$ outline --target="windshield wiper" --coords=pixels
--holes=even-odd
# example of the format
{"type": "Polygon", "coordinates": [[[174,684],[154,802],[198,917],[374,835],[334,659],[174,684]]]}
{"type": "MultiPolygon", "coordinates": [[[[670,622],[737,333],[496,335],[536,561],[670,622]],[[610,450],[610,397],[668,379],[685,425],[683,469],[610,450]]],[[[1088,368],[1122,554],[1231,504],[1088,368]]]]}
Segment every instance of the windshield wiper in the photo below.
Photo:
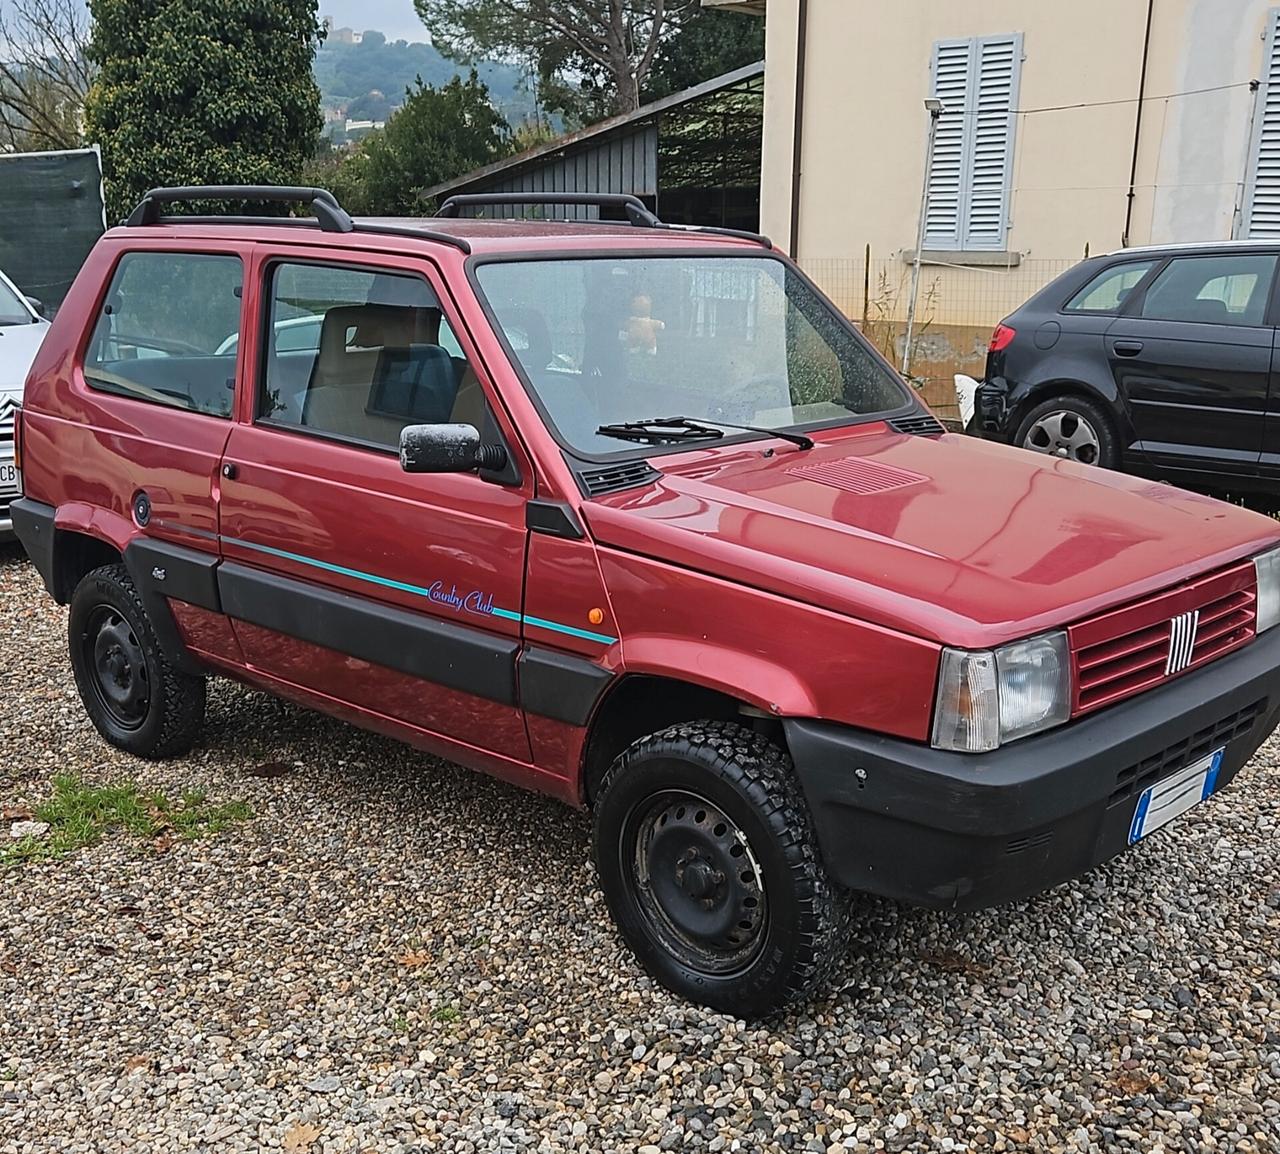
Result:
{"type": "Polygon", "coordinates": [[[722,438],[726,429],[751,432],[784,440],[806,450],[814,448],[814,441],[805,435],[784,430],[771,429],[750,425],[730,423],[703,418],[696,419],[680,416],[602,425],[596,431],[598,435],[655,444],[722,438]]]}

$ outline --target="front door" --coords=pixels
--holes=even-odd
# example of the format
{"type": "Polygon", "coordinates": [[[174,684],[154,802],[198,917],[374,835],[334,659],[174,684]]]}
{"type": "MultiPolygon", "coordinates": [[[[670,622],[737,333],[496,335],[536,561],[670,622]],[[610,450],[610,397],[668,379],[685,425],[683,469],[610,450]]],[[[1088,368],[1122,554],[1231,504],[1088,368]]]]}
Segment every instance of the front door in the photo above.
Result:
{"type": "Polygon", "coordinates": [[[400,429],[409,424],[495,420],[468,340],[445,307],[435,272],[333,263],[331,253],[269,261],[257,272],[264,305],[257,360],[261,377],[251,417],[234,427],[224,459],[221,506],[224,561],[219,574],[223,600],[249,664],[276,679],[357,709],[372,724],[384,718],[509,758],[529,760],[529,745],[516,697],[515,675],[521,630],[528,468],[523,483],[501,484],[471,474],[409,475],[400,469],[397,450],[400,429]]]}
{"type": "Polygon", "coordinates": [[[1277,259],[1275,254],[1246,253],[1183,256],[1171,258],[1143,292],[1108,329],[1104,339],[1116,384],[1129,410],[1140,448],[1158,468],[1221,474],[1256,472],[1260,458],[1271,368],[1273,329],[1266,324],[1277,259]]]}

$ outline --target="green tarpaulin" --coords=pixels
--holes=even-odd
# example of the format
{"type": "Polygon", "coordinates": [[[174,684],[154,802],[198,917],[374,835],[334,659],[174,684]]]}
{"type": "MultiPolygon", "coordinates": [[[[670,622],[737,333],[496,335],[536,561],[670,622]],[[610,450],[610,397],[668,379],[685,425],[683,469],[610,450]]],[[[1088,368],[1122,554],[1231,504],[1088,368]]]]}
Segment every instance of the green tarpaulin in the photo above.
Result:
{"type": "Polygon", "coordinates": [[[41,153],[0,153],[0,266],[25,294],[41,299],[50,315],[57,310],[87,255],[105,228],[100,157],[94,149],[41,153]]]}

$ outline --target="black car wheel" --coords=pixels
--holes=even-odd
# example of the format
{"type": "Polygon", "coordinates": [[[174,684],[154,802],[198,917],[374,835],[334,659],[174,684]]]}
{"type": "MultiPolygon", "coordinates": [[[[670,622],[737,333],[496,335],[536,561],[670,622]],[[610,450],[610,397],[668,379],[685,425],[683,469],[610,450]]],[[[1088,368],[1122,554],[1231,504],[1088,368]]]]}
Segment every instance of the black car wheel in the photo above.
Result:
{"type": "Polygon", "coordinates": [[[128,570],[120,563],[93,570],[78,585],[72,597],[69,618],[69,649],[75,680],[85,708],[98,731],[110,744],[141,757],[162,758],[184,753],[195,743],[202,727],[205,708],[205,678],[178,671],[166,660],[128,570]]]}
{"type": "Polygon", "coordinates": [[[786,753],[760,734],[730,723],[705,722],[680,725],[634,743],[607,772],[595,802],[594,851],[606,900],[621,931],[649,972],[669,990],[724,1012],[751,1018],[767,1015],[816,991],[838,959],[846,928],[847,898],[830,882],[819,856],[810,815],[786,753]]]}
{"type": "Polygon", "coordinates": [[[1105,468],[1114,468],[1118,462],[1118,444],[1110,420],[1098,406],[1080,397],[1068,395],[1049,399],[1033,407],[1024,417],[1014,441],[1018,446],[1045,454],[1105,468]]]}

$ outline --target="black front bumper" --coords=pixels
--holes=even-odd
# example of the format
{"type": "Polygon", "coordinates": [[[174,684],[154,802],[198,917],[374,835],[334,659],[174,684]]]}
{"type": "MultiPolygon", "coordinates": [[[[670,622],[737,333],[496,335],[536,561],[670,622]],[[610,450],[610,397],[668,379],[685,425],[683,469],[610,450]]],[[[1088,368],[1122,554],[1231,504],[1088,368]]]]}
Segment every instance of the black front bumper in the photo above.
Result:
{"type": "Polygon", "coordinates": [[[824,722],[791,719],[785,722],[790,751],[814,818],[823,857],[834,878],[845,886],[931,907],[977,909],[1025,898],[1082,873],[1125,850],[1138,797],[1148,786],[1224,746],[1216,793],[1229,783],[1280,721],[1280,631],[1279,627],[1207,667],[1059,729],[980,755],[957,754],[824,722]]]}

